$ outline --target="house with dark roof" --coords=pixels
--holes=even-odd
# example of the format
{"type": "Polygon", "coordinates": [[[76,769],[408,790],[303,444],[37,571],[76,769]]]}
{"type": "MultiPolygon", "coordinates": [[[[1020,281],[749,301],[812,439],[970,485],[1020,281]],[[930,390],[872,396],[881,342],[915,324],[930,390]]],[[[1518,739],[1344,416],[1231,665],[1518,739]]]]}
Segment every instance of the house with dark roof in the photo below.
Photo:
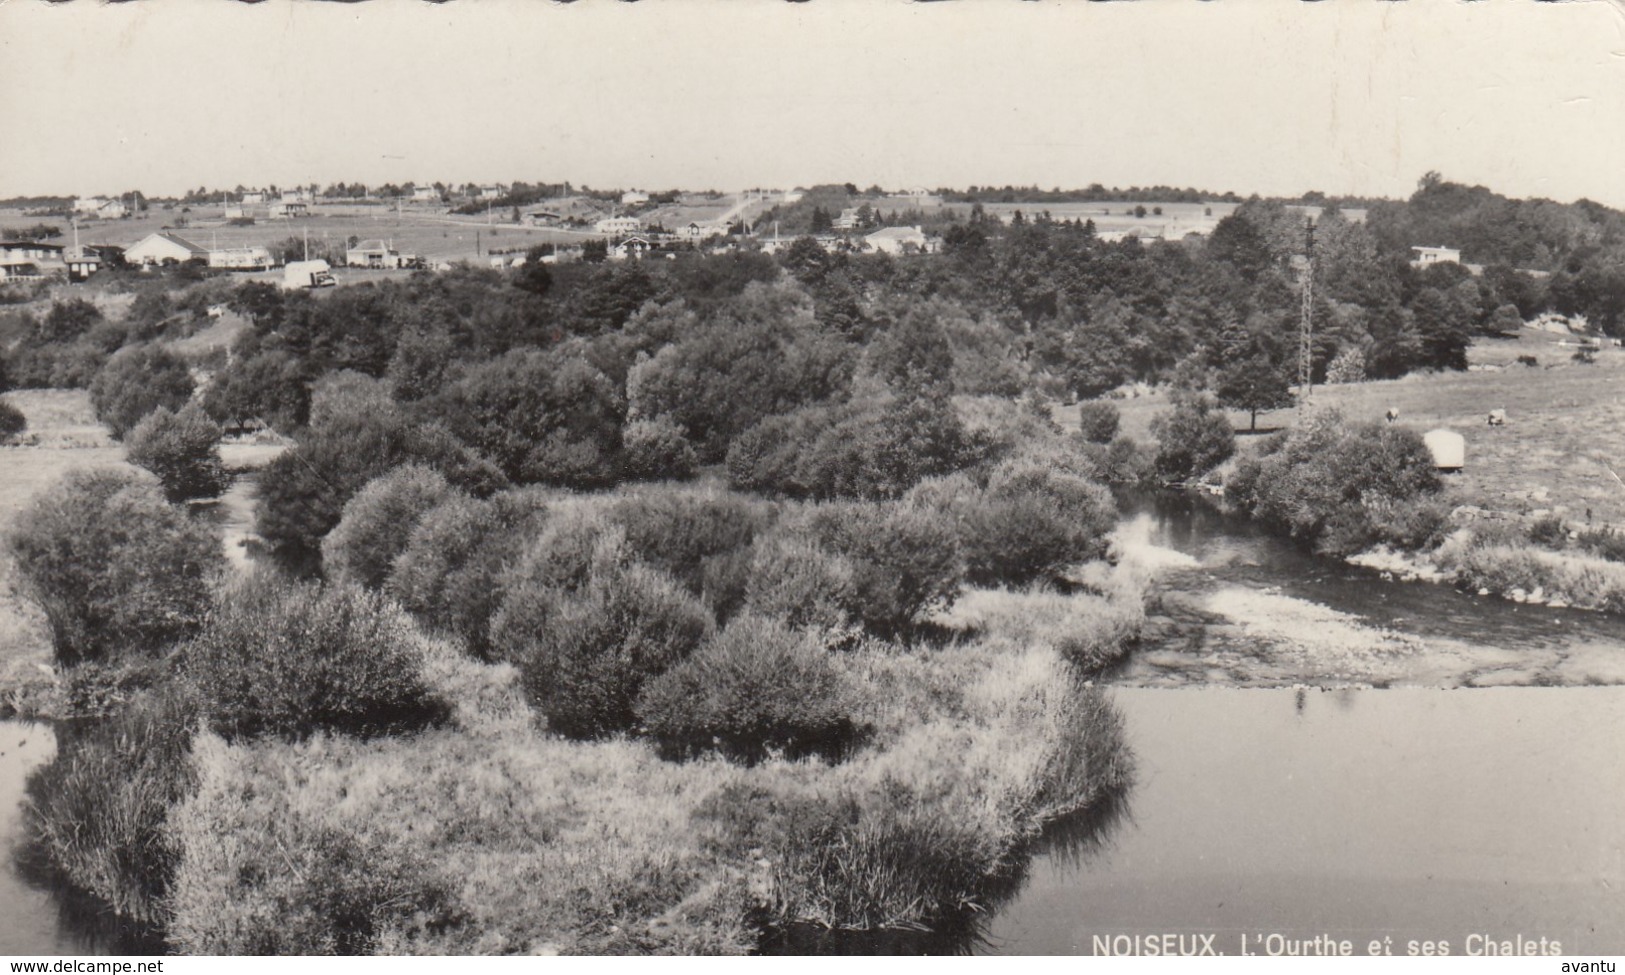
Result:
{"type": "Polygon", "coordinates": [[[62,246],[31,241],[0,241],[0,280],[39,278],[52,274],[60,274],[66,270],[62,246]]]}

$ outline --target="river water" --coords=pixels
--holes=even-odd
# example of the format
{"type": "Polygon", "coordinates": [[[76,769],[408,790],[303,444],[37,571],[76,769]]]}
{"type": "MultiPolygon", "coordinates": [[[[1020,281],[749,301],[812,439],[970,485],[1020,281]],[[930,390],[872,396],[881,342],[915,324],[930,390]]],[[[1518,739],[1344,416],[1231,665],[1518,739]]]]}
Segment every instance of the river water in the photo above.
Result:
{"type": "MultiPolygon", "coordinates": [[[[1303,953],[1346,940],[1353,950],[1487,952],[1559,944],[1565,953],[1625,953],[1625,677],[1611,679],[1625,654],[1625,620],[1465,595],[1439,585],[1386,581],[1374,572],[1314,558],[1182,499],[1141,498],[1129,502],[1123,537],[1161,558],[1163,596],[1147,647],[1109,680],[1139,764],[1135,784],[1116,806],[1086,822],[1062,823],[1040,842],[1020,882],[966,930],[939,937],[797,934],[785,947],[800,951],[1089,954],[1154,944],[1231,953],[1303,953]]],[[[132,937],[18,868],[11,855],[0,868],[0,954],[84,954],[132,949],[132,937]]],[[[16,846],[24,776],[55,752],[48,726],[0,721],[0,838],[16,846]]]]}

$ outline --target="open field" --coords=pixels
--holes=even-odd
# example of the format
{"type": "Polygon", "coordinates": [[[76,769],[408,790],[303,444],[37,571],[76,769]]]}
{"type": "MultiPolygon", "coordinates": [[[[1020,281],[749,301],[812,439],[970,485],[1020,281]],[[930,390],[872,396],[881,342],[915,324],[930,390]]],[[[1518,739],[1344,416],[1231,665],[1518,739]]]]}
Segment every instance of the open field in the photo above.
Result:
{"type": "MultiPolygon", "coordinates": [[[[1463,472],[1447,480],[1451,500],[1500,512],[1530,515],[1552,512],[1572,521],[1597,523],[1625,527],[1625,487],[1609,471],[1625,476],[1625,351],[1606,347],[1591,366],[1573,362],[1559,335],[1529,329],[1513,340],[1478,340],[1469,353],[1470,362],[1481,369],[1461,373],[1414,374],[1403,379],[1316,387],[1312,394],[1315,408],[1335,408],[1351,419],[1380,421],[1390,407],[1399,410],[1398,424],[1422,432],[1448,426],[1466,437],[1467,463],[1463,472]],[[1506,426],[1488,427],[1486,417],[1492,409],[1506,409],[1506,426]],[[1534,355],[1540,364],[1534,368],[1514,364],[1518,355],[1534,355]]],[[[1166,394],[1160,392],[1115,402],[1122,413],[1122,432],[1142,443],[1150,440],[1151,418],[1168,407],[1166,394]]],[[[1260,429],[1293,424],[1296,413],[1288,410],[1259,415],[1260,429]]],[[[1077,427],[1076,409],[1063,406],[1057,414],[1064,426],[1077,427]]],[[[1248,414],[1232,411],[1231,422],[1239,432],[1248,429],[1248,414]]]]}
{"type": "MultiPolygon", "coordinates": [[[[578,243],[598,236],[587,232],[531,227],[504,222],[507,215],[495,212],[489,225],[484,218],[449,214],[442,208],[405,208],[400,214],[381,206],[334,205],[317,207],[306,218],[270,220],[262,217],[252,226],[227,225],[219,207],[194,207],[189,217],[190,226],[172,231],[202,246],[261,246],[308,234],[312,245],[341,245],[351,237],[390,240],[399,251],[433,260],[475,259],[493,250],[525,249],[540,243],[578,243]]],[[[80,225],[79,238],[83,244],[109,244],[126,247],[173,224],[181,215],[179,210],[155,209],[127,220],[91,221],[80,225]]],[[[0,226],[20,227],[42,222],[68,228],[67,218],[25,217],[17,210],[0,210],[0,226]]],[[[72,243],[71,235],[54,241],[72,243]]]]}

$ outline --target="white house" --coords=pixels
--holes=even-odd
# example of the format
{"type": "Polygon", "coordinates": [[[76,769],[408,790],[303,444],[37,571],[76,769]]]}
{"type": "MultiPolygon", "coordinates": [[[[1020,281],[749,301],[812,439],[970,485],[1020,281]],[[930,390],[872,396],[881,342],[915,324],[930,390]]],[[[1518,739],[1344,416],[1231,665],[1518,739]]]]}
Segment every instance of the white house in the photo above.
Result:
{"type": "Polygon", "coordinates": [[[845,231],[856,230],[860,222],[859,213],[859,208],[845,208],[833,222],[834,229],[845,231]]]}
{"type": "Polygon", "coordinates": [[[629,206],[641,204],[649,202],[650,196],[646,193],[634,190],[624,192],[620,199],[622,205],[629,206]]]}
{"type": "Polygon", "coordinates": [[[479,186],[478,193],[478,199],[485,200],[497,199],[502,196],[504,191],[502,187],[497,185],[479,186]]]}
{"type": "Polygon", "coordinates": [[[352,267],[379,268],[395,269],[402,266],[403,260],[399,252],[383,240],[367,240],[359,242],[355,247],[346,250],[345,265],[352,267]]]}
{"type": "Polygon", "coordinates": [[[181,263],[192,260],[208,261],[210,251],[173,233],[159,232],[150,235],[125,250],[125,259],[129,264],[144,265],[159,265],[167,263],[181,263]]]}
{"type": "Polygon", "coordinates": [[[273,219],[291,219],[306,216],[309,210],[308,205],[301,202],[283,201],[270,205],[268,212],[269,217],[273,219]]]}
{"type": "Polygon", "coordinates": [[[1410,263],[1412,267],[1422,268],[1441,263],[1460,263],[1461,253],[1459,249],[1443,247],[1434,247],[1416,246],[1411,248],[1416,253],[1410,263]]]}
{"type": "Polygon", "coordinates": [[[264,204],[265,196],[263,192],[245,192],[242,196],[241,202],[246,205],[264,204]]]}
{"type": "Polygon", "coordinates": [[[108,201],[102,197],[77,197],[73,204],[73,212],[78,213],[95,213],[108,201]]]}
{"type": "Polygon", "coordinates": [[[619,235],[637,233],[641,228],[641,223],[636,217],[610,217],[598,221],[593,227],[598,234],[619,235]]]}
{"type": "Polygon", "coordinates": [[[415,202],[438,202],[440,199],[440,193],[433,185],[421,185],[414,187],[413,193],[411,199],[415,202]]]}
{"type": "Polygon", "coordinates": [[[239,204],[227,204],[224,208],[224,218],[228,220],[239,219],[245,218],[246,212],[244,207],[239,204]]]}
{"type": "Polygon", "coordinates": [[[129,212],[127,207],[122,201],[115,199],[105,201],[94,210],[94,215],[100,219],[121,219],[127,216],[129,212]]]}
{"type": "Polygon", "coordinates": [[[926,252],[929,248],[927,239],[920,227],[887,227],[865,236],[865,243],[875,251],[896,255],[907,253],[926,252]]]}

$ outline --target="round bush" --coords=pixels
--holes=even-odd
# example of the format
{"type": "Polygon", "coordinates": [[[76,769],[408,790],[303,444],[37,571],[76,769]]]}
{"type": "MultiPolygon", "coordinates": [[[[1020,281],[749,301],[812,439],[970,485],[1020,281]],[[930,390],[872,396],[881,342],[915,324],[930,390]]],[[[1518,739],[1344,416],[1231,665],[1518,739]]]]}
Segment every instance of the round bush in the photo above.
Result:
{"type": "Polygon", "coordinates": [[[851,609],[857,605],[856,571],[850,560],[822,549],[810,540],[784,534],[775,534],[758,540],[752,550],[744,602],[753,613],[780,620],[792,628],[816,628],[836,633],[843,631],[852,623],[851,609]]]}
{"type": "Polygon", "coordinates": [[[509,564],[517,560],[528,540],[547,516],[542,496],[530,491],[513,491],[482,501],[454,494],[421,517],[405,548],[395,559],[384,588],[427,628],[460,639],[474,656],[486,657],[491,653],[490,622],[502,602],[509,564]]]}
{"type": "Polygon", "coordinates": [[[1116,523],[1116,505],[1107,489],[1073,474],[1061,473],[1033,460],[1005,463],[992,472],[986,490],[963,507],[959,525],[968,581],[981,585],[1019,585],[1041,578],[1053,578],[1070,565],[1104,556],[1107,546],[1106,537],[1116,523]]]}
{"type": "Polygon", "coordinates": [[[407,464],[373,480],[345,504],[340,522],[322,541],[323,569],[329,579],[372,588],[381,587],[391,571],[394,561],[409,544],[414,529],[422,516],[446,499],[453,492],[442,473],[418,464],[407,464]]]}
{"type": "Polygon", "coordinates": [[[631,422],[623,432],[623,475],[630,480],[688,480],[696,473],[698,458],[693,446],[679,428],[666,419],[650,420],[631,422]]]}
{"type": "Polygon", "coordinates": [[[638,702],[638,713],[648,733],[670,754],[691,756],[713,747],[729,755],[749,761],[760,760],[773,750],[793,756],[813,753],[838,756],[855,734],[849,688],[814,635],[795,631],[776,621],[748,614],[736,620],[685,661],[649,683],[638,702]]]}
{"type": "Polygon", "coordinates": [[[1234,453],[1235,439],[1234,432],[1224,414],[1213,409],[1212,405],[1207,399],[1191,399],[1176,405],[1171,411],[1159,415],[1152,421],[1152,431],[1159,441],[1153,464],[1156,473],[1166,481],[1187,481],[1196,479],[1217,467],[1234,453]]]}
{"type": "Polygon", "coordinates": [[[223,466],[217,448],[222,429],[210,419],[196,403],[189,403],[177,413],[162,405],[142,419],[126,438],[128,462],[152,471],[162,483],[168,501],[179,503],[195,499],[216,497],[225,491],[231,479],[223,466]]]}
{"type": "Polygon", "coordinates": [[[321,729],[366,735],[419,727],[444,717],[446,708],[433,697],[422,676],[425,641],[398,607],[381,595],[351,586],[288,582],[260,573],[225,594],[203,630],[184,649],[184,667],[197,687],[210,727],[227,738],[277,736],[297,740],[321,729]]]}
{"type": "Polygon", "coordinates": [[[706,608],[665,575],[643,566],[634,565],[597,574],[583,591],[575,595],[555,594],[556,604],[547,615],[548,621],[522,649],[522,682],[528,697],[543,713],[551,730],[575,738],[590,738],[630,729],[636,724],[635,703],[645,683],[683,660],[709,636],[712,624],[706,608]]]}
{"type": "Polygon", "coordinates": [[[891,502],[839,502],[815,506],[808,515],[808,527],[820,546],[847,558],[854,568],[855,614],[869,630],[887,637],[906,633],[922,613],[951,605],[963,578],[963,564],[954,524],[936,513],[891,502]]]}
{"type": "Polygon", "coordinates": [[[27,430],[27,421],[25,415],[17,408],[8,402],[0,399],[0,444],[5,444],[18,438],[27,430]]]}
{"type": "Polygon", "coordinates": [[[1111,403],[1097,400],[1084,402],[1079,405],[1080,426],[1079,435],[1089,443],[1106,444],[1112,441],[1119,429],[1120,417],[1117,408],[1111,403]]]}
{"type": "Polygon", "coordinates": [[[155,478],[145,472],[105,469],[72,472],[18,515],[8,541],[27,591],[41,604],[49,621],[57,663],[67,665],[155,653],[197,631],[209,607],[213,581],[226,567],[220,540],[206,527],[165,502],[155,478]]]}
{"type": "Polygon", "coordinates": [[[158,346],[145,345],[122,349],[106,362],[90,384],[91,399],[98,418],[110,427],[115,437],[121,438],[149,413],[161,406],[177,411],[191,399],[194,386],[188,367],[181,358],[158,346]]]}
{"type": "Polygon", "coordinates": [[[769,505],[727,493],[705,495],[664,489],[617,501],[609,511],[610,520],[624,528],[626,543],[633,557],[668,573],[697,596],[704,592],[707,566],[721,557],[749,547],[758,530],[772,518],[769,505]]]}

